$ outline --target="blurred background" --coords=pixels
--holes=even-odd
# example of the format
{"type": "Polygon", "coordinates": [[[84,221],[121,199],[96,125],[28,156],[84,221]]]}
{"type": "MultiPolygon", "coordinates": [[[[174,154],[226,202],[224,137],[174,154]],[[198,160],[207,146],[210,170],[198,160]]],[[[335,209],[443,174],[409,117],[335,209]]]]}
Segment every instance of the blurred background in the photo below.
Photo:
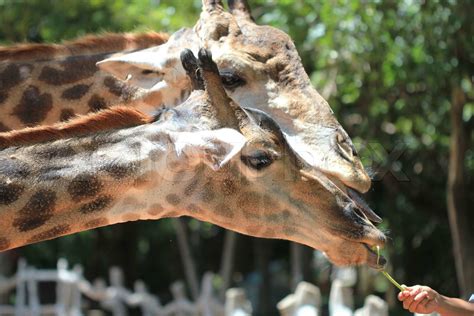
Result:
{"type": "MultiPolygon", "coordinates": [[[[443,294],[460,297],[474,290],[474,151],[473,147],[474,131],[474,2],[469,0],[311,0],[288,0],[272,1],[250,0],[253,15],[259,24],[269,24],[286,31],[293,39],[315,87],[328,100],[338,119],[349,133],[374,178],[373,187],[367,195],[368,202],[384,219],[382,226],[391,238],[385,252],[389,260],[388,269],[401,284],[427,284],[443,294]]],[[[37,268],[54,267],[59,257],[81,264],[88,279],[106,275],[109,266],[120,266],[124,271],[127,286],[140,277],[150,289],[165,301],[170,297],[169,283],[186,278],[174,223],[166,220],[129,223],[95,230],[29,246],[5,253],[0,272],[8,275],[14,272],[17,258],[24,257],[37,268]]],[[[0,0],[0,44],[6,45],[18,42],[58,42],[91,33],[142,31],[152,30],[172,33],[182,27],[195,25],[200,11],[201,1],[148,0],[0,0]]],[[[230,285],[245,287],[252,298],[256,315],[276,314],[275,304],[293,289],[296,280],[303,279],[318,285],[327,303],[331,265],[317,264],[321,256],[308,248],[293,246],[287,241],[258,239],[236,234],[235,241],[224,245],[226,232],[219,227],[185,218],[182,225],[188,238],[197,275],[201,276],[206,271],[220,272],[225,249],[235,253],[230,285]]],[[[366,294],[375,293],[388,301],[393,315],[404,315],[395,299],[396,289],[379,274],[362,267],[358,269],[360,280],[354,288],[357,306],[361,305],[366,294]]]]}

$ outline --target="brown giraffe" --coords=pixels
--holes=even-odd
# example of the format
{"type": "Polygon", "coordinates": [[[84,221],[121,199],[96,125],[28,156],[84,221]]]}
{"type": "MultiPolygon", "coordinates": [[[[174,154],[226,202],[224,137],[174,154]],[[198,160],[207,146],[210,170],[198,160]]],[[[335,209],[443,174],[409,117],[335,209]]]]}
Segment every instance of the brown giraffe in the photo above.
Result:
{"type": "MultiPolygon", "coordinates": [[[[187,101],[174,109],[164,110],[152,123],[80,137],[70,138],[29,146],[13,146],[0,151],[0,248],[4,250],[101,226],[142,219],[157,219],[165,217],[191,216],[239,232],[259,237],[288,239],[324,251],[333,262],[340,265],[365,264],[379,268],[385,261],[377,262],[377,255],[369,249],[372,245],[384,246],[385,236],[370,222],[371,211],[356,203],[327,177],[310,166],[291,149],[276,122],[263,112],[251,109],[243,109],[229,99],[221,83],[218,71],[209,51],[202,49],[199,53],[199,68],[207,90],[193,92],[187,101]]],[[[191,50],[182,54],[183,63],[197,86],[195,59],[191,50]]]]}
{"type": "Polygon", "coordinates": [[[0,132],[20,129],[26,126],[48,125],[60,121],[64,121],[75,115],[100,110],[119,103],[145,110],[153,108],[161,103],[159,97],[139,88],[127,86],[122,82],[96,67],[96,62],[112,55],[116,56],[121,53],[128,52],[162,44],[167,40],[168,36],[162,33],[149,32],[142,34],[106,34],[102,36],[88,36],[62,45],[48,44],[22,44],[11,47],[0,47],[0,132]]]}
{"type": "Polygon", "coordinates": [[[340,186],[355,189],[350,192],[356,197],[356,191],[365,192],[369,189],[371,182],[349,137],[337,120],[328,104],[313,87],[304,69],[294,44],[287,34],[270,26],[260,26],[253,22],[247,2],[243,0],[228,0],[230,12],[224,12],[222,1],[212,0],[203,0],[203,8],[200,19],[192,29],[183,29],[172,35],[166,44],[157,47],[109,58],[98,63],[99,67],[126,81],[128,86],[162,91],[181,82],[189,85],[186,74],[179,60],[179,55],[183,48],[188,48],[196,52],[201,45],[211,50],[219,68],[223,83],[230,97],[241,106],[259,109],[270,115],[281,127],[287,140],[292,148],[300,154],[305,161],[322,172],[340,186]]]}

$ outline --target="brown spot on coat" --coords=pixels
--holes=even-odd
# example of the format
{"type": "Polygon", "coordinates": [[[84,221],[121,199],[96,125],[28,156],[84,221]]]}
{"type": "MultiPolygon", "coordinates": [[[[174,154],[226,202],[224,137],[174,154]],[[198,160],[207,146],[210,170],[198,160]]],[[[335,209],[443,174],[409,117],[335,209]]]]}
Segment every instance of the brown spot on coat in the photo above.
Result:
{"type": "Polygon", "coordinates": [[[41,190],[32,195],[32,196],[27,203],[19,212],[20,216],[14,219],[13,224],[19,231],[23,232],[32,230],[41,226],[45,224],[53,215],[54,210],[57,198],[56,193],[52,191],[48,190],[41,190]]]}
{"type": "Polygon", "coordinates": [[[65,108],[67,109],[62,109],[60,115],[60,121],[64,122],[69,120],[70,119],[76,115],[72,109],[65,108]]]}
{"type": "Polygon", "coordinates": [[[109,206],[113,199],[109,196],[101,196],[93,201],[85,204],[80,207],[79,211],[83,214],[88,214],[100,211],[109,206]]]}
{"type": "Polygon", "coordinates": [[[200,193],[200,197],[203,202],[211,202],[215,197],[214,187],[213,186],[211,182],[207,182],[203,187],[201,192],[200,193]]]}
{"type": "Polygon", "coordinates": [[[203,211],[200,207],[195,204],[191,203],[192,204],[189,204],[186,208],[189,212],[194,213],[203,213],[203,211]]]}
{"type": "Polygon", "coordinates": [[[171,218],[180,217],[181,215],[181,214],[175,211],[171,212],[170,212],[166,214],[166,218],[171,218]]]}
{"type": "Polygon", "coordinates": [[[230,209],[229,205],[224,203],[221,203],[217,205],[216,208],[217,213],[225,217],[229,218],[233,218],[234,216],[234,212],[230,209]]]}
{"type": "Polygon", "coordinates": [[[236,193],[237,189],[233,180],[228,178],[227,178],[222,181],[221,189],[223,194],[223,195],[227,196],[232,195],[235,193],[236,193]]]}
{"type": "Polygon", "coordinates": [[[30,85],[24,92],[18,105],[13,108],[12,114],[18,117],[21,122],[27,125],[31,126],[41,122],[46,118],[48,112],[52,109],[53,105],[52,98],[51,94],[47,93],[40,94],[38,87],[30,85]]]}
{"type": "Polygon", "coordinates": [[[9,249],[10,245],[10,244],[9,240],[3,237],[0,237],[0,251],[3,251],[9,249]]]}
{"type": "Polygon", "coordinates": [[[175,194],[168,194],[165,199],[170,204],[175,206],[179,204],[181,201],[181,199],[175,194]]]}
{"type": "Polygon", "coordinates": [[[94,219],[89,221],[84,224],[84,228],[89,229],[95,228],[98,227],[105,226],[109,224],[109,221],[107,220],[108,219],[103,217],[101,218],[94,219]]]}
{"type": "Polygon", "coordinates": [[[17,85],[22,82],[22,80],[20,72],[20,67],[16,64],[10,64],[4,68],[3,72],[0,73],[0,104],[4,100],[1,100],[2,96],[3,95],[5,99],[8,95],[8,91],[17,85]]]}
{"type": "Polygon", "coordinates": [[[7,132],[11,130],[11,129],[2,123],[0,123],[0,132],[7,132]]]}
{"type": "Polygon", "coordinates": [[[88,102],[88,107],[89,105],[90,110],[95,112],[99,111],[108,107],[106,102],[104,98],[101,97],[96,94],[94,94],[90,99],[88,102]]]}
{"type": "Polygon", "coordinates": [[[137,171],[139,167],[139,164],[135,162],[132,162],[127,164],[123,163],[111,163],[106,165],[101,169],[107,172],[112,177],[117,180],[134,175],[137,171]]]}
{"type": "Polygon", "coordinates": [[[62,158],[74,156],[76,154],[75,150],[71,147],[67,145],[58,145],[50,144],[52,145],[45,146],[41,146],[35,154],[36,157],[41,159],[48,160],[59,158],[62,158]]]}
{"type": "Polygon", "coordinates": [[[237,205],[245,211],[253,212],[255,211],[259,211],[262,204],[262,200],[260,196],[257,193],[248,191],[250,192],[245,192],[241,193],[237,201],[237,205]]]}
{"type": "Polygon", "coordinates": [[[51,239],[61,236],[69,232],[70,232],[71,228],[69,225],[65,224],[61,224],[43,232],[33,235],[28,241],[28,243],[33,243],[51,239]]]}
{"type": "Polygon", "coordinates": [[[13,157],[4,158],[0,158],[0,175],[4,177],[25,178],[30,175],[31,171],[29,165],[13,156],[13,157]]]}
{"type": "Polygon", "coordinates": [[[98,70],[95,64],[105,56],[101,55],[86,56],[70,56],[60,63],[62,70],[47,66],[43,68],[38,78],[39,80],[51,85],[59,86],[60,85],[70,84],[93,76],[98,70]]]}
{"type": "Polygon", "coordinates": [[[121,81],[116,79],[116,78],[109,76],[104,79],[104,86],[108,88],[109,92],[116,96],[120,97],[121,99],[126,101],[132,99],[133,96],[135,91],[128,85],[121,81]]]}
{"type": "Polygon", "coordinates": [[[160,161],[163,157],[163,150],[158,149],[154,149],[149,152],[149,157],[151,161],[156,162],[160,161]]]}
{"type": "Polygon", "coordinates": [[[74,201],[79,201],[86,198],[90,198],[95,196],[102,190],[103,186],[99,180],[97,176],[92,175],[88,174],[80,174],[73,179],[67,188],[68,193],[69,193],[74,201]]]}
{"type": "Polygon", "coordinates": [[[297,234],[297,230],[293,227],[285,226],[283,229],[283,234],[288,237],[295,236],[297,234]]]}
{"type": "Polygon", "coordinates": [[[127,214],[126,214],[122,216],[121,217],[122,221],[127,222],[131,221],[135,221],[140,220],[140,216],[137,214],[129,213],[127,214]]]}
{"type": "Polygon", "coordinates": [[[246,233],[251,236],[260,237],[261,235],[262,226],[246,226],[245,229],[246,233]]]}
{"type": "Polygon", "coordinates": [[[269,228],[267,228],[264,232],[263,234],[265,238],[274,238],[278,235],[276,235],[274,230],[269,228]]]}
{"type": "Polygon", "coordinates": [[[184,194],[184,195],[189,196],[191,196],[195,191],[198,186],[199,182],[199,180],[198,179],[194,179],[185,187],[184,194]]]}
{"type": "Polygon", "coordinates": [[[154,204],[150,206],[150,207],[147,211],[148,214],[152,216],[158,216],[162,214],[163,214],[164,210],[163,206],[160,204],[154,204]]]}
{"type": "Polygon", "coordinates": [[[18,184],[12,183],[7,183],[3,181],[0,181],[0,205],[9,205],[16,201],[17,201],[20,196],[24,191],[24,186],[18,184]]]}
{"type": "Polygon", "coordinates": [[[0,91],[0,104],[4,103],[7,98],[8,98],[8,94],[6,92],[2,91],[0,91]]]}
{"type": "Polygon", "coordinates": [[[89,85],[85,84],[79,84],[74,86],[63,91],[62,95],[60,96],[64,99],[69,100],[77,100],[82,98],[89,90],[91,86],[89,83],[89,85]]]}
{"type": "Polygon", "coordinates": [[[188,91],[186,89],[182,89],[184,90],[181,90],[180,95],[180,101],[181,101],[180,103],[184,102],[186,98],[188,95],[188,91]]]}

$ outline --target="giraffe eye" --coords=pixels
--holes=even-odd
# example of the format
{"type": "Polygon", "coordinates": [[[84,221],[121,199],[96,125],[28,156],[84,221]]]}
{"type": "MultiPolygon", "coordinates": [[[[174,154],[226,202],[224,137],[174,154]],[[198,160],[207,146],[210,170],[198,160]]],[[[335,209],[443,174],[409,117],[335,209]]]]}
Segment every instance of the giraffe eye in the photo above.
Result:
{"type": "Polygon", "coordinates": [[[240,86],[242,86],[246,83],[245,80],[235,73],[231,72],[221,72],[220,74],[221,80],[226,89],[234,89],[240,86]]]}
{"type": "Polygon", "coordinates": [[[258,150],[246,156],[241,156],[241,161],[246,165],[251,168],[256,170],[260,170],[267,167],[272,164],[274,160],[273,159],[267,152],[260,150],[258,150]]]}
{"type": "Polygon", "coordinates": [[[146,69],[142,71],[142,74],[145,75],[149,75],[155,73],[153,70],[146,69]]]}

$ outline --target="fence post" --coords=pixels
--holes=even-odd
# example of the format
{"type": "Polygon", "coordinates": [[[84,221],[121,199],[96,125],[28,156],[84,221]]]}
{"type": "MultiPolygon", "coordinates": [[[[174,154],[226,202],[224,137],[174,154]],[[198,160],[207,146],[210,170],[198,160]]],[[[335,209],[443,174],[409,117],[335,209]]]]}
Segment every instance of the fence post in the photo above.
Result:
{"type": "Polygon", "coordinates": [[[109,276],[111,285],[114,289],[110,300],[111,304],[109,305],[114,316],[126,316],[126,307],[122,299],[122,294],[124,289],[123,284],[123,274],[122,270],[118,267],[111,267],[109,271],[109,276]]]}
{"type": "Polygon", "coordinates": [[[161,308],[161,304],[158,298],[148,293],[145,283],[141,280],[137,280],[134,284],[134,292],[141,297],[141,301],[139,304],[141,308],[142,314],[144,316],[151,316],[159,314],[161,308]]]}
{"type": "Polygon", "coordinates": [[[25,283],[26,277],[26,259],[21,258],[18,263],[16,278],[16,294],[15,311],[15,315],[25,315],[26,313],[26,281],[25,283]]]}
{"type": "Polygon", "coordinates": [[[36,274],[38,273],[34,267],[28,267],[25,274],[27,279],[26,281],[27,283],[29,307],[29,315],[32,316],[40,315],[41,311],[40,310],[41,308],[38,295],[38,283],[36,278],[36,274]]]}
{"type": "Polygon", "coordinates": [[[73,268],[73,270],[77,278],[71,288],[71,305],[70,310],[71,316],[78,316],[82,315],[81,309],[82,299],[82,294],[80,290],[79,285],[83,280],[83,270],[82,266],[77,264],[73,268]]]}
{"type": "Polygon", "coordinates": [[[388,316],[388,304],[384,300],[377,296],[373,295],[370,295],[365,298],[364,306],[361,308],[355,311],[354,316],[388,316]]]}
{"type": "Polygon", "coordinates": [[[319,288],[312,284],[303,281],[298,284],[296,288],[295,293],[287,296],[277,304],[277,308],[282,316],[304,315],[307,316],[318,316],[321,303],[321,294],[319,288]]]}
{"type": "Polygon", "coordinates": [[[225,310],[225,316],[248,316],[252,315],[252,307],[251,303],[248,299],[244,290],[240,288],[231,288],[226,291],[225,310]]]}
{"type": "Polygon", "coordinates": [[[66,310],[67,298],[69,291],[69,287],[63,277],[66,272],[67,274],[68,262],[64,259],[59,259],[57,263],[56,280],[57,278],[56,291],[56,297],[55,312],[57,316],[66,315],[66,310]]]}
{"type": "Polygon", "coordinates": [[[335,279],[332,283],[330,292],[329,303],[329,314],[332,316],[353,316],[353,293],[352,288],[346,285],[343,281],[339,279],[335,279]]]}

